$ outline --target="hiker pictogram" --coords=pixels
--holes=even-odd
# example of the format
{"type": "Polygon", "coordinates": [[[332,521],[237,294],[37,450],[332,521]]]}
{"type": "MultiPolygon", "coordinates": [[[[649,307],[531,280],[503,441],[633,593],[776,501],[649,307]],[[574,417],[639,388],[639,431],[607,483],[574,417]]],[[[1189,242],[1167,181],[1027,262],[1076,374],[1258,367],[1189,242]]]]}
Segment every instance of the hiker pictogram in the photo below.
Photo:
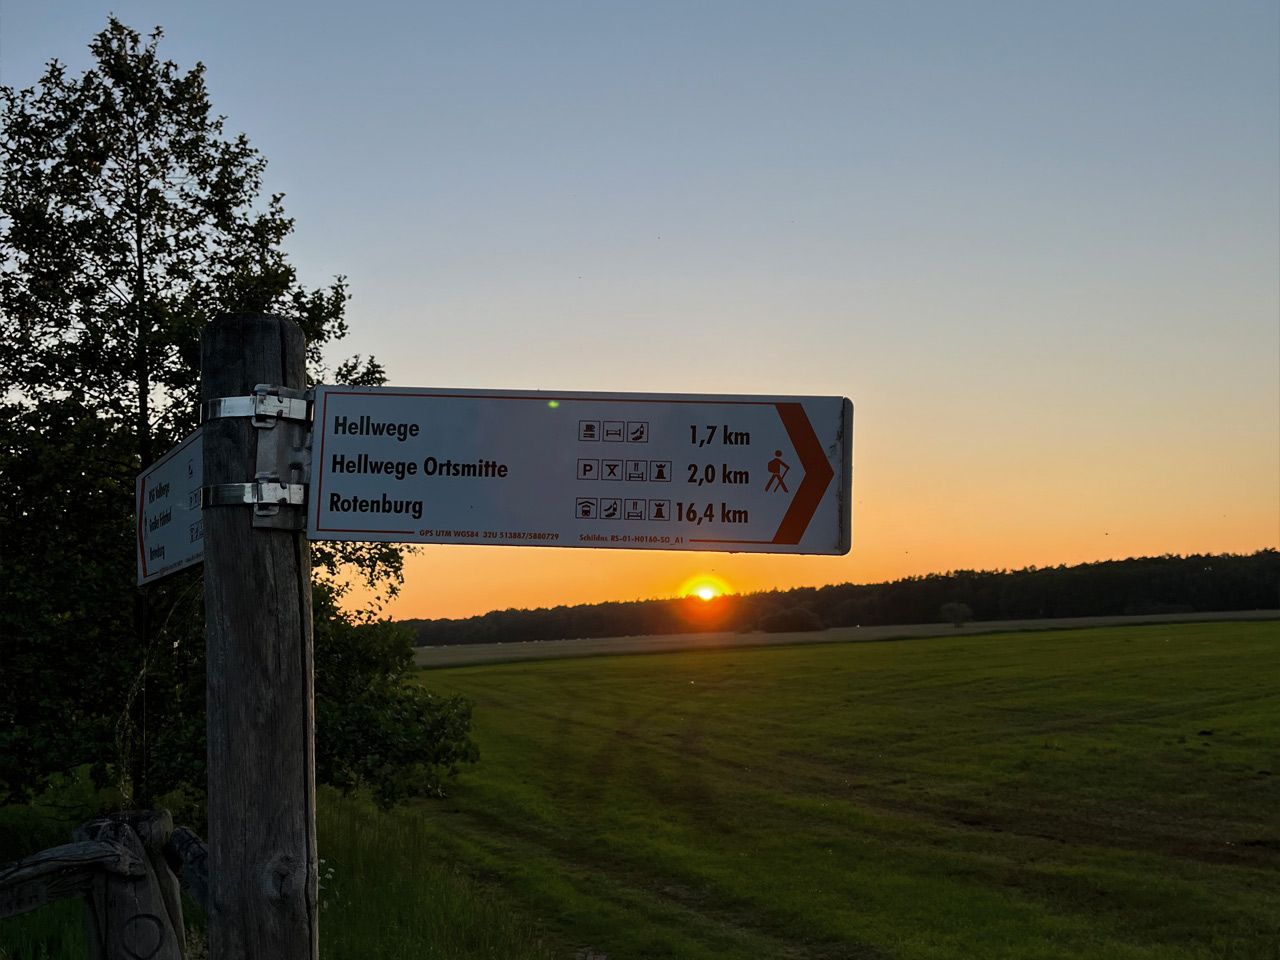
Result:
{"type": "Polygon", "coordinates": [[[767,464],[770,477],[766,484],[765,491],[768,492],[778,490],[785,493],[789,492],[784,480],[790,469],[790,465],[781,459],[781,450],[775,450],[775,457],[767,464]]]}

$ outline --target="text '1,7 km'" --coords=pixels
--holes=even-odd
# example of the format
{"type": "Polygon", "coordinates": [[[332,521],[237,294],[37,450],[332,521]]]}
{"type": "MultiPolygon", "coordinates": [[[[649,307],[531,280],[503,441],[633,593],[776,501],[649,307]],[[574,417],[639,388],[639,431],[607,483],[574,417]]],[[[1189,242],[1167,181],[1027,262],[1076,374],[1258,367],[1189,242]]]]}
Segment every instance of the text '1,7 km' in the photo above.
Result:
{"type": "Polygon", "coordinates": [[[484,391],[323,386],[316,389],[307,529],[310,539],[834,554],[849,551],[853,405],[846,398],[484,391]]]}

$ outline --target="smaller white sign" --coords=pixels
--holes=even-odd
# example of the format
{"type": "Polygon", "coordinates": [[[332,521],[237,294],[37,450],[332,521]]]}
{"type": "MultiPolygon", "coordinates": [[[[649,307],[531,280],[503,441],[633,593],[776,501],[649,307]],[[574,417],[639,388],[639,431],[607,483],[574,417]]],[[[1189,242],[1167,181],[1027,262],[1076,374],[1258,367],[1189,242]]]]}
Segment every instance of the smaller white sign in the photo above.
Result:
{"type": "Polygon", "coordinates": [[[203,561],[203,527],[201,491],[203,477],[202,432],[198,429],[137,477],[136,485],[137,511],[137,583],[141,585],[203,561]]]}

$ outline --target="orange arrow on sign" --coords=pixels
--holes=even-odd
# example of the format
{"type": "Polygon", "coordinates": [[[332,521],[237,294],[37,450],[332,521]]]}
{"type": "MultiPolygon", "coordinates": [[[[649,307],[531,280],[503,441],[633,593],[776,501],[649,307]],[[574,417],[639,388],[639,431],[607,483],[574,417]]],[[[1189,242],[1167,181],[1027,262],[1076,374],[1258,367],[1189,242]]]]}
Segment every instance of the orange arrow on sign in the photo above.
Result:
{"type": "Polygon", "coordinates": [[[793,446],[799,456],[805,476],[771,542],[775,544],[795,545],[800,542],[834,474],[802,405],[798,403],[780,403],[775,405],[793,446]]]}
{"type": "Polygon", "coordinates": [[[690,538],[691,542],[735,544],[762,544],[795,545],[799,543],[815,513],[834,475],[831,467],[801,403],[789,402],[774,404],[803,467],[804,477],[771,541],[700,538],[690,538]]]}

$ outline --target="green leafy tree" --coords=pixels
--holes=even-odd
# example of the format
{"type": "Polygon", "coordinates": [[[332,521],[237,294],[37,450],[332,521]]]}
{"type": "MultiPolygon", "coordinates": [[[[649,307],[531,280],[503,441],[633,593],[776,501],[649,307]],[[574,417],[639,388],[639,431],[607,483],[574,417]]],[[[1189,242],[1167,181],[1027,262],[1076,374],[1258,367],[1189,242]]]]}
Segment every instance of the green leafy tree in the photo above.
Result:
{"type": "Polygon", "coordinates": [[[405,686],[400,680],[413,664],[412,633],[402,625],[386,622],[358,624],[338,614],[336,593],[326,585],[315,590],[316,694],[317,726],[325,735],[317,750],[317,777],[346,791],[370,784],[375,801],[386,808],[407,797],[442,794],[445,780],[461,764],[478,760],[478,752],[467,736],[471,718],[471,703],[461,698],[441,698],[418,686],[405,686]]]}
{"type": "Polygon", "coordinates": [[[123,638],[132,636],[133,611],[119,573],[132,561],[129,531],[133,489],[127,475],[136,462],[130,439],[72,399],[25,408],[11,406],[0,412],[0,798],[18,796],[42,785],[49,774],[94,762],[100,781],[108,772],[106,760],[116,755],[122,694],[131,684],[131,664],[124,654],[123,638]]]}
{"type": "MultiPolygon", "coordinates": [[[[0,798],[21,798],[47,784],[49,776],[89,762],[100,780],[115,779],[136,804],[183,784],[203,784],[204,659],[199,572],[183,573],[139,592],[133,585],[133,477],[196,426],[200,329],[214,316],[227,311],[272,312],[297,321],[307,337],[310,377],[348,383],[383,383],[382,367],[358,356],[326,371],[323,351],[346,335],[347,289],[341,276],[320,290],[302,287],[281,246],[293,228],[278,194],[262,198],[266,162],[243,135],[230,136],[211,107],[200,63],[186,72],[159,55],[160,29],[145,38],[113,17],[89,45],[94,64],[79,77],[52,61],[36,87],[0,89],[0,641],[0,798]]],[[[338,603],[351,581],[363,579],[384,600],[401,584],[403,551],[393,545],[330,544],[312,551],[319,586],[317,635],[366,649],[381,683],[323,685],[317,748],[319,764],[347,788],[371,783],[385,800],[440,788],[434,772],[475,756],[466,734],[467,705],[431,700],[405,681],[409,662],[357,623],[374,620],[378,604],[360,614],[343,613],[338,603]],[[347,717],[357,709],[372,710],[380,722],[331,734],[325,718],[347,717]],[[418,746],[388,752],[387,736],[418,746]]],[[[317,673],[324,677],[337,646],[318,642],[317,673]]]]}

